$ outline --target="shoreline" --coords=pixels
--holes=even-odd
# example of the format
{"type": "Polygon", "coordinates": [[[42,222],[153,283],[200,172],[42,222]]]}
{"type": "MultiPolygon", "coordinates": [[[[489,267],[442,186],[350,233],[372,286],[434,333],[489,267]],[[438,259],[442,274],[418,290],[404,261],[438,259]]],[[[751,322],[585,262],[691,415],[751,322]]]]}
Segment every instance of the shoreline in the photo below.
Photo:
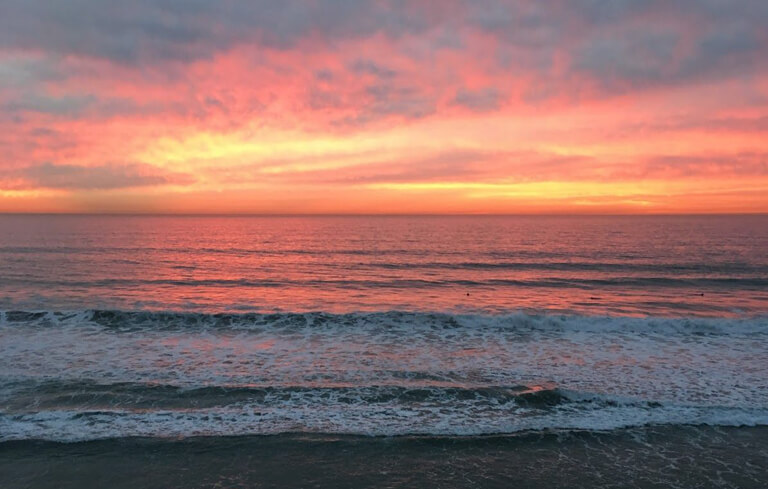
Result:
{"type": "Polygon", "coordinates": [[[21,441],[0,443],[0,486],[10,489],[125,487],[416,487],[425,484],[442,487],[692,487],[758,488],[768,477],[768,427],[651,426],[606,432],[530,433],[512,436],[448,437],[374,437],[307,435],[287,435],[170,439],[128,438],[71,443],[21,441]]]}

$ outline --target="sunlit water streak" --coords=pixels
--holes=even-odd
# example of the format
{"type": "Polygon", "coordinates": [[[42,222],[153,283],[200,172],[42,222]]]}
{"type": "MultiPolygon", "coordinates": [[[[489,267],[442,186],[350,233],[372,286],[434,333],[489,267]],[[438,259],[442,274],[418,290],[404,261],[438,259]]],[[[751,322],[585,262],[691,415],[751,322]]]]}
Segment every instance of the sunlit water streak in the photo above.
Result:
{"type": "Polygon", "coordinates": [[[95,308],[124,310],[336,312],[403,310],[433,312],[507,313],[519,310],[601,315],[700,316],[748,316],[768,313],[768,216],[628,217],[233,217],[1,216],[0,221],[0,308],[7,310],[78,310],[95,308]]]}

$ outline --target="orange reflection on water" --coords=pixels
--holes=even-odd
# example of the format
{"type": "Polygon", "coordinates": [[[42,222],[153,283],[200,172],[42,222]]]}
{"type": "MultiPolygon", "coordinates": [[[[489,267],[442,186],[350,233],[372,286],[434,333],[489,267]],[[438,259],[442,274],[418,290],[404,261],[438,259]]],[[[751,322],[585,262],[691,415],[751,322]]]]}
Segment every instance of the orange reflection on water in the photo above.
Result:
{"type": "Polygon", "coordinates": [[[4,276],[24,279],[0,284],[0,295],[12,303],[42,296],[50,299],[52,311],[93,307],[93,298],[104,308],[224,313],[307,312],[347,313],[390,310],[462,313],[508,313],[522,310],[594,315],[731,315],[766,312],[765,265],[768,261],[765,216],[579,217],[555,216],[394,217],[240,217],[40,216],[32,218],[6,217],[2,244],[4,276]]]}

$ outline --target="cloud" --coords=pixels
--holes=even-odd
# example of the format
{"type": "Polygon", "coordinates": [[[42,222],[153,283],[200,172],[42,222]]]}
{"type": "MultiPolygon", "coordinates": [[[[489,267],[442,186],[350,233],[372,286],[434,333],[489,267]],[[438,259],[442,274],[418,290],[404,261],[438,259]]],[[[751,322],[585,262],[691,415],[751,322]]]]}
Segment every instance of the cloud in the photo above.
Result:
{"type": "Polygon", "coordinates": [[[363,164],[345,168],[343,172],[333,172],[321,171],[295,175],[300,179],[308,181],[316,179],[333,183],[350,183],[361,184],[391,182],[421,182],[483,178],[494,171],[494,160],[498,160],[499,155],[492,152],[462,149],[452,149],[430,154],[408,158],[386,159],[377,159],[373,156],[363,164]]]}
{"type": "Polygon", "coordinates": [[[0,188],[99,190],[187,184],[190,192],[237,188],[335,186],[339,191],[379,183],[596,181],[662,179],[699,182],[765,176],[768,93],[768,2],[761,0],[325,0],[282,2],[271,0],[136,0],[120,4],[99,0],[0,0],[0,188]],[[115,155],[120,161],[173,165],[199,178],[140,163],[113,164],[115,155]]]}
{"type": "Polygon", "coordinates": [[[262,46],[287,49],[310,37],[340,41],[371,36],[380,32],[390,36],[398,36],[410,32],[420,32],[430,27],[430,2],[425,2],[425,8],[419,7],[421,1],[409,6],[390,2],[330,0],[288,3],[265,0],[245,0],[222,2],[210,2],[206,0],[139,0],[120,6],[96,0],[64,0],[52,3],[44,0],[5,0],[0,11],[0,45],[23,49],[42,49],[46,51],[103,58],[122,63],[184,61],[203,59],[242,43],[257,43],[262,46]]]}
{"type": "Polygon", "coordinates": [[[0,103],[0,109],[7,114],[23,112],[34,112],[60,116],[75,117],[80,115],[95,102],[94,96],[73,96],[69,95],[56,97],[50,96],[40,93],[24,93],[20,97],[14,98],[4,103],[0,103]]]}
{"type": "Polygon", "coordinates": [[[0,173],[0,188],[7,190],[32,189],[38,188],[72,190],[109,190],[126,188],[171,185],[185,185],[193,183],[194,179],[189,175],[181,173],[165,172],[149,165],[139,164],[88,166],[82,166],[63,164],[42,163],[37,165],[29,166],[0,173]]]}
{"type": "Polygon", "coordinates": [[[374,153],[316,158],[321,168],[283,171],[276,173],[258,171],[263,166],[311,166],[312,161],[305,158],[287,159],[265,162],[254,162],[246,167],[234,168],[222,167],[208,169],[209,178],[223,182],[266,181],[301,184],[358,185],[364,184],[397,183],[484,182],[525,183],[555,181],[588,181],[603,182],[645,180],[678,180],[687,178],[737,176],[759,177],[768,176],[768,153],[752,153],[705,155],[644,155],[621,160],[579,155],[562,155],[554,153],[530,151],[487,151],[472,149],[453,148],[414,156],[382,157],[374,153]],[[322,163],[329,160],[341,164],[345,159],[350,161],[342,165],[323,168],[322,163]]]}
{"type": "Polygon", "coordinates": [[[497,89],[493,87],[472,91],[463,88],[459,89],[453,100],[453,104],[477,111],[486,111],[498,109],[501,102],[501,95],[497,89]]]}
{"type": "Polygon", "coordinates": [[[349,69],[354,73],[372,75],[377,78],[384,79],[390,79],[397,76],[397,72],[394,70],[368,59],[358,59],[349,65],[349,69]]]}
{"type": "Polygon", "coordinates": [[[557,0],[549,2],[532,2],[525,0],[418,0],[412,2],[365,0],[316,0],[312,2],[275,2],[271,0],[233,0],[225,2],[212,2],[205,0],[139,0],[119,5],[98,0],[5,0],[0,8],[0,48],[30,50],[107,59],[120,63],[146,63],[187,62],[206,59],[237,46],[249,45],[258,48],[291,49],[304,42],[302,49],[322,49],[328,46],[383,36],[394,40],[414,35],[430,42],[432,50],[464,46],[464,37],[476,33],[491,35],[500,41],[499,50],[513,48],[513,54],[548,57],[557,52],[576,52],[576,67],[588,63],[612,42],[625,46],[618,49],[631,55],[635,49],[655,51],[654,30],[660,29],[677,38],[690,38],[697,47],[689,55],[718,64],[736,50],[749,50],[750,58],[758,62],[765,41],[763,27],[768,19],[768,4],[762,0],[740,0],[733,2],[717,0],[557,0]],[[645,47],[636,33],[650,31],[645,47]],[[452,33],[453,39],[444,40],[446,33],[452,33]],[[625,43],[627,33],[635,39],[625,43]]]}
{"type": "Polygon", "coordinates": [[[674,132],[678,131],[721,132],[740,133],[744,134],[753,133],[768,133],[768,116],[756,117],[690,117],[672,118],[640,124],[632,124],[626,125],[621,129],[628,134],[663,132],[669,131],[674,132]]]}
{"type": "Polygon", "coordinates": [[[369,104],[365,107],[364,116],[371,115],[375,116],[396,114],[411,118],[418,118],[426,116],[434,111],[435,101],[430,94],[412,86],[400,86],[389,84],[375,84],[367,87],[366,92],[369,97],[369,104]]]}
{"type": "Polygon", "coordinates": [[[346,155],[329,155],[323,158],[301,158],[252,163],[246,167],[232,167],[208,168],[209,178],[218,179],[223,183],[237,181],[263,181],[267,180],[279,182],[342,185],[353,185],[383,183],[417,183],[466,181],[471,182],[491,182],[501,180],[513,182],[525,182],[555,180],[567,175],[576,179],[594,178],[599,175],[592,166],[597,162],[589,157],[576,155],[568,156],[532,151],[497,151],[455,148],[409,156],[382,156],[376,152],[346,155]],[[320,164],[320,168],[265,173],[258,171],[261,167],[277,165],[289,168],[294,165],[311,166],[312,162],[320,164]],[[324,168],[322,164],[328,161],[342,164],[324,168]]]}
{"type": "Polygon", "coordinates": [[[639,88],[675,85],[688,82],[731,78],[736,74],[742,77],[767,69],[768,61],[759,54],[764,47],[758,40],[756,33],[748,31],[731,31],[726,27],[718,27],[716,31],[695,33],[687,32],[682,25],[672,24],[656,26],[641,24],[623,30],[620,37],[613,31],[598,34],[587,39],[573,52],[571,68],[575,73],[586,74],[602,90],[610,92],[625,92],[639,88]],[[689,39],[693,33],[694,42],[689,39]]]}
{"type": "Polygon", "coordinates": [[[44,82],[60,81],[66,77],[66,73],[61,68],[60,63],[56,60],[49,57],[13,55],[5,58],[0,58],[0,89],[5,88],[12,88],[25,87],[31,84],[36,84],[44,82]]]}
{"type": "Polygon", "coordinates": [[[645,158],[638,164],[632,165],[628,168],[614,173],[613,178],[649,178],[676,179],[690,177],[717,177],[738,175],[739,176],[768,176],[768,153],[742,153],[731,155],[661,155],[645,158]]]}
{"type": "MultiPolygon", "coordinates": [[[[49,92],[44,85],[79,76],[82,87],[95,78],[101,91],[110,91],[109,76],[131,81],[152,94],[171,79],[183,87],[168,97],[181,99],[184,93],[195,92],[174,105],[162,104],[156,109],[189,116],[198,100],[210,98],[206,90],[215,91],[234,82],[241,97],[268,97],[282,111],[297,99],[296,91],[307,94],[302,106],[318,112],[344,105],[346,113],[329,115],[332,125],[364,125],[398,113],[405,119],[421,118],[457,106],[477,111],[494,111],[517,100],[534,106],[550,100],[600,98],[661,87],[768,74],[768,38],[763,27],[768,23],[768,2],[757,0],[726,2],[719,0],[554,0],[546,3],[523,0],[416,0],[411,2],[366,0],[315,0],[311,2],[275,2],[271,0],[230,0],[222,3],[203,0],[138,0],[122,5],[96,0],[5,0],[0,6],[0,64],[0,84],[30,88],[4,105],[5,112],[26,110],[75,117],[94,114],[130,114],[139,109],[112,93],[49,92]],[[219,78],[217,61],[235,51],[242,56],[239,73],[219,78]],[[97,65],[96,73],[81,70],[85,59],[97,65]],[[43,53],[38,61],[18,60],[32,53],[43,53]],[[116,99],[104,104],[89,98],[116,99]],[[357,114],[350,114],[357,105],[363,109],[357,114]],[[285,88],[303,85],[286,94],[285,88]],[[369,83],[361,92],[359,81],[369,83]]],[[[248,105],[234,96],[232,103],[200,108],[203,116],[233,111],[231,105],[248,105]]]]}
{"type": "MultiPolygon", "coordinates": [[[[17,119],[19,115],[40,114],[72,120],[87,118],[101,119],[122,116],[155,114],[167,111],[171,108],[168,103],[156,102],[149,103],[125,97],[101,96],[80,91],[65,93],[52,94],[47,88],[32,85],[20,86],[5,97],[0,97],[0,120],[17,119]]],[[[217,104],[208,97],[199,105],[208,109],[212,108],[217,104]]],[[[181,112],[186,108],[176,107],[176,111],[181,112]]]]}
{"type": "Polygon", "coordinates": [[[438,101],[437,95],[419,86],[389,82],[368,84],[359,92],[347,97],[337,91],[317,90],[310,93],[310,105],[316,109],[326,108],[345,109],[341,114],[352,113],[331,118],[330,125],[337,128],[357,128],[392,118],[403,120],[414,120],[421,119],[436,113],[438,101]]]}
{"type": "Polygon", "coordinates": [[[329,82],[333,80],[335,76],[333,71],[328,69],[320,69],[315,72],[315,78],[322,82],[329,82]]]}

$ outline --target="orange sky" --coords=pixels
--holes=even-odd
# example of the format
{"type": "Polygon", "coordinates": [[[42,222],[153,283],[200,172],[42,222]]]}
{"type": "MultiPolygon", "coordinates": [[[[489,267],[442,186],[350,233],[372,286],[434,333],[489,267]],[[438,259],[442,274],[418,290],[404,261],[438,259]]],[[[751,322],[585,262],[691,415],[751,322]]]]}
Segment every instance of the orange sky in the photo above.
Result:
{"type": "Polygon", "coordinates": [[[726,2],[632,0],[522,1],[423,1],[401,2],[320,0],[284,5],[269,1],[191,2],[179,0],[140,0],[120,6],[95,0],[61,1],[7,0],[0,9],[0,212],[380,213],[617,213],[768,212],[768,4],[762,0],[726,2]]]}

